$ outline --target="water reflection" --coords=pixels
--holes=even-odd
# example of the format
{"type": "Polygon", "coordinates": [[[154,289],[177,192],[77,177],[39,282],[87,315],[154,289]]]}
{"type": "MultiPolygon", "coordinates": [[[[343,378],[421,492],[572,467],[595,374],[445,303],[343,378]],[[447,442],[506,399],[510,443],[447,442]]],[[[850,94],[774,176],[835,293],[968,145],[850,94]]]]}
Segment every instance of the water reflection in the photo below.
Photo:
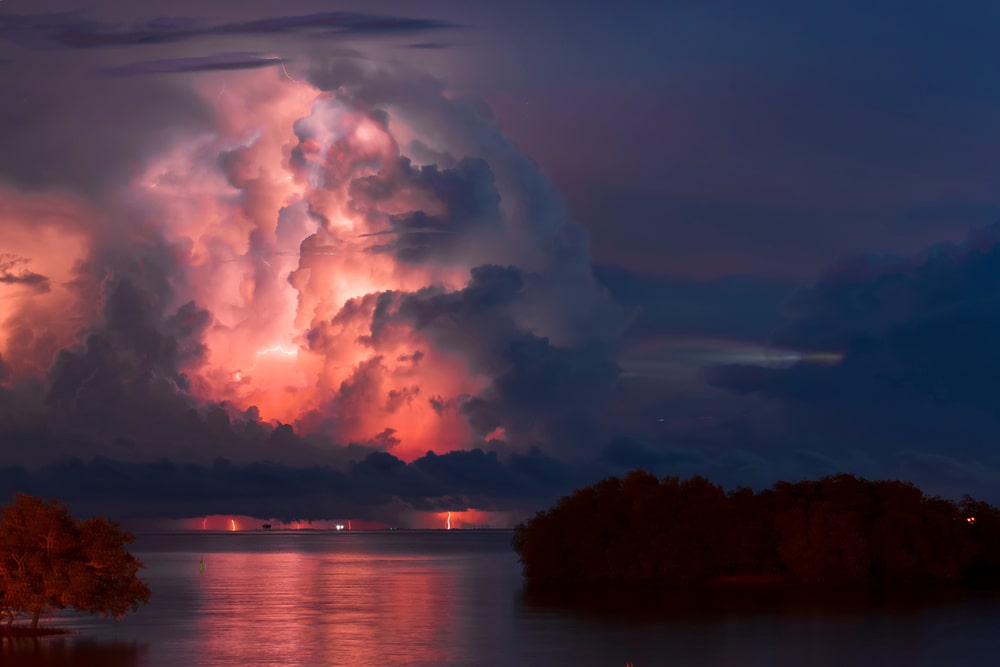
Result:
{"type": "Polygon", "coordinates": [[[475,663],[483,649],[509,641],[509,618],[513,607],[512,583],[517,579],[514,568],[496,568],[498,550],[504,562],[513,566],[508,535],[484,533],[476,535],[444,535],[440,533],[210,535],[179,541],[176,535],[141,540],[150,569],[165,579],[150,581],[155,597],[148,611],[157,613],[186,604],[196,622],[186,624],[183,637],[175,631],[171,649],[175,654],[161,664],[176,664],[208,655],[219,664],[247,664],[250,651],[252,664],[438,665],[475,663]],[[201,547],[201,553],[174,551],[178,544],[190,546],[192,539],[201,547]],[[497,595],[505,595],[507,604],[495,604],[497,595]],[[159,596],[160,590],[173,597],[166,601],[159,596]]]}
{"type": "Polygon", "coordinates": [[[316,664],[409,664],[418,656],[423,663],[452,664],[459,642],[454,635],[454,583],[439,562],[420,556],[374,557],[358,553],[316,554],[291,553],[213,554],[202,578],[202,647],[222,663],[236,664],[249,646],[254,646],[255,659],[263,663],[291,665],[316,664]]]}
{"type": "Polygon", "coordinates": [[[952,587],[905,590],[772,588],[760,586],[743,586],[696,589],[659,589],[654,587],[594,586],[557,587],[549,586],[525,586],[520,599],[525,608],[538,611],[552,611],[596,618],[609,622],[635,623],[678,620],[694,620],[709,621],[735,616],[778,616],[835,618],[870,613],[890,616],[923,613],[932,608],[969,604],[978,600],[995,601],[998,597],[995,592],[970,590],[952,587]]]}
{"type": "Polygon", "coordinates": [[[147,648],[134,643],[114,641],[103,642],[72,637],[15,638],[5,637],[0,640],[0,664],[24,667],[61,667],[68,665],[83,667],[137,667],[144,664],[143,659],[147,648]]]}
{"type": "Polygon", "coordinates": [[[154,593],[151,603],[120,623],[99,617],[66,615],[53,623],[73,631],[73,636],[40,639],[38,645],[5,643],[0,648],[0,665],[81,665],[163,667],[365,665],[413,667],[544,665],[550,667],[689,665],[760,667],[767,665],[881,667],[887,664],[993,666],[1000,651],[1000,601],[994,596],[885,596],[873,598],[849,592],[817,597],[798,592],[748,591],[740,596],[719,598],[708,594],[631,593],[618,589],[553,594],[523,589],[509,533],[440,531],[432,533],[179,534],[139,537],[134,550],[149,567],[143,574],[154,593]]]}
{"type": "MultiPolygon", "coordinates": [[[[604,588],[577,589],[528,588],[519,598],[525,626],[557,646],[571,642],[584,664],[686,665],[690,664],[752,667],[770,665],[809,665],[813,667],[903,665],[992,665],[1000,640],[992,629],[1000,619],[1000,603],[996,595],[956,590],[890,592],[745,589],[730,590],[668,591],[604,588]]],[[[569,665],[556,650],[546,657],[546,664],[569,665]]],[[[526,633],[526,643],[537,639],[526,633]]]]}

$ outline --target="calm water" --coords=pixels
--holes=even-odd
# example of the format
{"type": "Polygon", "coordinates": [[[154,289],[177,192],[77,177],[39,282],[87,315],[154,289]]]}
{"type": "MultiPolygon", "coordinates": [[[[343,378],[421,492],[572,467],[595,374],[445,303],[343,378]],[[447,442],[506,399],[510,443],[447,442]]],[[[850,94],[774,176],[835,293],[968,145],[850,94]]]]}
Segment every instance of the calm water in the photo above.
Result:
{"type": "Polygon", "coordinates": [[[70,636],[2,642],[1,665],[76,665],[173,667],[279,665],[526,666],[613,666],[690,665],[789,666],[996,665],[1000,654],[1000,598],[964,595],[939,600],[776,597],[763,600],[757,594],[724,604],[698,599],[659,601],[654,613],[630,599],[615,599],[603,605],[541,601],[523,592],[516,559],[509,546],[510,533],[485,531],[376,533],[213,533],[141,535],[132,549],[148,566],[143,575],[153,591],[152,602],[121,622],[64,614],[51,623],[73,629],[70,636]]]}

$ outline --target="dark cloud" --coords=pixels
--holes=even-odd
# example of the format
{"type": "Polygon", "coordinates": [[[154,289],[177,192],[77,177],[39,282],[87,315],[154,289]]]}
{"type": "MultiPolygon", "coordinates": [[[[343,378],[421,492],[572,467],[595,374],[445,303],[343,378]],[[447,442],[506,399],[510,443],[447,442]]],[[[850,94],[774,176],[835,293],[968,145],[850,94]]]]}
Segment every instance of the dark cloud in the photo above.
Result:
{"type": "Polygon", "coordinates": [[[386,326],[388,317],[399,317],[412,323],[418,331],[430,330],[441,344],[476,350],[473,356],[484,370],[488,369],[497,338],[508,338],[517,329],[511,310],[518,297],[522,294],[525,282],[523,272],[517,267],[488,265],[472,268],[468,285],[462,289],[450,292],[437,288],[426,288],[415,293],[400,295],[395,316],[385,311],[373,313],[372,326],[373,337],[386,326]]]}
{"type": "MultiPolygon", "coordinates": [[[[381,337],[389,335],[394,323],[403,322],[430,338],[439,348],[461,353],[479,373],[493,378],[486,390],[467,398],[430,396],[431,406],[440,414],[451,406],[458,407],[481,437],[502,428],[507,439],[521,443],[544,442],[554,447],[573,449],[592,445],[598,436],[595,415],[599,406],[607,397],[619,374],[614,347],[596,339],[580,345],[558,345],[527,330],[516,322],[519,304],[530,297],[537,279],[514,267],[484,266],[473,268],[468,286],[452,293],[431,287],[414,293],[381,295],[369,305],[371,335],[368,340],[377,348],[381,337]]],[[[349,304],[348,309],[354,311],[359,304],[349,304]]]]}
{"type": "Polygon", "coordinates": [[[1000,357],[996,343],[1000,336],[1000,225],[974,233],[965,243],[936,246],[918,257],[859,259],[843,262],[827,271],[816,285],[799,293],[790,301],[791,322],[774,337],[783,346],[806,351],[832,350],[844,355],[837,364],[808,363],[808,358],[785,369],[732,364],[711,369],[708,376],[715,385],[743,393],[756,393],[782,401],[802,443],[826,451],[863,448],[884,459],[892,459],[902,450],[947,455],[960,462],[993,460],[1000,431],[1000,390],[995,380],[1000,372],[1000,357]]]}
{"type": "Polygon", "coordinates": [[[1000,304],[1000,289],[991,281],[997,272],[997,244],[1000,237],[1000,224],[971,232],[965,243],[936,245],[921,254],[908,257],[886,256],[857,258],[841,261],[825,271],[816,285],[795,295],[787,305],[793,321],[776,335],[776,342],[813,349],[843,346],[861,334],[884,336],[900,325],[965,316],[991,316],[1000,304]]]}
{"type": "Polygon", "coordinates": [[[401,440],[395,436],[396,429],[388,427],[363,444],[369,447],[381,450],[388,450],[393,448],[400,444],[401,440]]]}
{"type": "Polygon", "coordinates": [[[411,364],[415,367],[419,365],[420,361],[424,358],[425,354],[419,350],[415,350],[412,354],[406,355],[401,355],[397,357],[397,362],[407,362],[411,364]]]}
{"type": "Polygon", "coordinates": [[[438,415],[442,415],[446,412],[456,410],[470,398],[467,394],[462,395],[446,399],[439,395],[430,397],[427,401],[431,407],[438,415]]]}
{"type": "Polygon", "coordinates": [[[254,69],[278,66],[287,61],[279,57],[262,55],[254,53],[237,52],[216,54],[209,56],[142,61],[105,69],[103,72],[114,75],[135,75],[181,73],[189,73],[254,69]]]}
{"type": "Polygon", "coordinates": [[[25,258],[15,256],[9,253],[0,253],[0,284],[23,286],[36,292],[41,293],[48,292],[50,288],[49,277],[30,271],[25,265],[30,261],[25,258]]]}
{"type": "Polygon", "coordinates": [[[537,451],[506,457],[476,449],[439,455],[428,453],[408,464],[386,452],[375,452],[360,456],[345,467],[314,466],[298,467],[269,462],[237,463],[221,458],[207,464],[182,464],[168,460],[129,462],[107,458],[65,461],[33,469],[11,466],[0,468],[0,500],[4,501],[18,491],[57,497],[86,513],[111,513],[120,518],[158,516],[186,517],[211,513],[228,513],[288,519],[367,518],[391,522],[404,510],[433,511],[458,511],[471,508],[527,514],[596,473],[591,469],[570,467],[537,451]]]}
{"type": "Polygon", "coordinates": [[[408,48],[424,50],[439,50],[451,48],[455,45],[454,44],[442,42],[422,42],[418,43],[412,43],[407,45],[408,48]]]}
{"type": "Polygon", "coordinates": [[[59,351],[50,371],[47,401],[56,417],[68,426],[85,428],[96,437],[136,437],[148,429],[164,435],[181,427],[175,420],[197,405],[187,393],[189,383],[183,369],[197,365],[205,351],[200,337],[210,322],[210,315],[189,302],[172,313],[166,311],[165,302],[171,292],[155,271],[144,271],[142,275],[129,275],[126,265],[104,283],[102,321],[81,333],[82,344],[59,351]]]}
{"type": "Polygon", "coordinates": [[[600,431],[596,417],[602,403],[607,399],[619,373],[613,350],[599,343],[579,348],[563,348],[552,345],[548,339],[526,334],[510,342],[503,351],[502,360],[503,370],[493,381],[488,389],[466,402],[461,408],[473,426],[484,435],[497,428],[503,428],[506,436],[531,441],[551,443],[555,446],[571,450],[590,446],[600,431]]]}
{"type": "Polygon", "coordinates": [[[276,16],[246,21],[214,23],[202,19],[185,17],[162,17],[127,26],[89,20],[81,11],[56,14],[28,15],[0,14],[0,37],[30,48],[64,48],[81,49],[174,43],[209,37],[267,35],[291,35],[316,39],[368,35],[405,35],[454,28],[458,25],[444,20],[387,16],[353,12],[327,12],[290,16],[276,16]]]}
{"type": "Polygon", "coordinates": [[[351,185],[352,206],[367,214],[375,223],[383,222],[390,228],[380,233],[395,236],[393,241],[372,246],[373,252],[392,252],[400,261],[418,263],[444,259],[461,250],[462,242],[470,235],[492,227],[494,231],[502,225],[500,201],[491,169],[485,160],[467,158],[459,161],[453,168],[439,169],[436,165],[414,166],[408,158],[400,157],[396,165],[386,165],[379,174],[354,180],[351,185]],[[417,210],[389,215],[382,213],[380,204],[395,199],[403,191],[419,197],[444,210],[438,213],[417,210]]]}
{"type": "Polygon", "coordinates": [[[1000,432],[1000,396],[994,379],[1000,372],[995,342],[1000,334],[1000,224],[973,232],[964,243],[938,245],[912,256],[869,256],[840,261],[825,272],[816,284],[788,295],[782,284],[747,280],[696,282],[635,275],[629,271],[599,267],[595,272],[622,300],[645,310],[661,294],[665,303],[643,322],[641,309],[635,318],[621,365],[627,372],[606,409],[625,437],[616,438],[602,452],[601,461],[624,471],[638,465],[662,474],[702,474],[726,485],[767,486],[769,480],[814,477],[840,472],[910,480],[933,492],[954,498],[965,492],[995,499],[1000,476],[995,442],[1000,432]],[[698,330],[769,343],[755,348],[699,339],[698,330]],[[714,308],[745,314],[748,322],[713,320],[714,308]],[[709,386],[683,370],[695,362],[709,386]],[[742,311],[738,295],[762,307],[742,311]],[[747,354],[745,362],[725,362],[723,357],[747,354]],[[704,297],[705,311],[697,307],[693,293],[704,297]],[[699,353],[682,364],[688,353],[681,342],[699,353]],[[670,341],[684,332],[694,337],[688,341],[670,341]],[[679,303],[677,321],[669,316],[674,302],[679,303]]]}
{"type": "Polygon", "coordinates": [[[211,29],[217,34],[230,34],[295,33],[321,37],[345,34],[404,34],[427,31],[456,28],[457,24],[443,20],[387,16],[349,12],[323,12],[300,16],[272,17],[240,23],[223,24],[211,29]]]}
{"type": "MultiPolygon", "coordinates": [[[[502,428],[504,441],[521,446],[544,442],[547,447],[580,452],[597,445],[603,429],[598,409],[610,393],[619,375],[615,347],[598,337],[572,344],[561,344],[530,332],[527,323],[522,324],[525,303],[531,305],[541,278],[514,267],[486,266],[473,268],[467,286],[451,292],[435,286],[410,293],[384,292],[349,301],[331,321],[317,323],[306,336],[312,350],[319,351],[337,343],[335,332],[350,322],[363,322],[370,333],[358,339],[378,352],[383,344],[392,342],[400,331],[412,331],[425,338],[436,348],[464,358],[474,373],[489,380],[486,388],[473,396],[428,396],[429,405],[440,415],[455,409],[464,416],[480,439],[502,428]]],[[[359,364],[351,378],[340,387],[337,410],[346,419],[358,411],[358,405],[380,401],[379,388],[385,373],[381,356],[359,364]]],[[[413,386],[391,392],[383,399],[390,412],[409,401],[418,400],[419,387],[413,386]]]]}
{"type": "MultiPolygon", "coordinates": [[[[360,420],[367,406],[380,403],[385,399],[382,386],[386,369],[381,355],[377,355],[357,364],[352,374],[340,384],[337,394],[331,402],[329,414],[323,415],[321,424],[311,428],[334,429],[348,427],[360,420]]],[[[391,443],[399,443],[394,439],[376,437],[376,442],[391,443]]]]}
{"type": "Polygon", "coordinates": [[[402,387],[404,388],[390,390],[386,396],[386,403],[385,408],[386,412],[391,413],[395,412],[401,407],[406,404],[412,403],[415,397],[417,397],[420,391],[420,387],[415,386],[402,387]]]}

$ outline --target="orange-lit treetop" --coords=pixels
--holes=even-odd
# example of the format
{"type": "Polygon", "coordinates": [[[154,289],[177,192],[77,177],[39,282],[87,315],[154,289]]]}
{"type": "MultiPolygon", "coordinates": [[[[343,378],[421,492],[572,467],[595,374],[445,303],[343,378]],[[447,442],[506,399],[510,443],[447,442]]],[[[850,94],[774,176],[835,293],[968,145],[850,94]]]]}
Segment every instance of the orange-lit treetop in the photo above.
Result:
{"type": "Polygon", "coordinates": [[[0,614],[10,623],[21,614],[30,616],[32,630],[36,629],[41,615],[68,607],[87,612],[120,617],[149,600],[150,590],[136,575],[143,565],[124,548],[134,538],[115,523],[99,517],[83,521],[73,519],[65,507],[56,501],[47,502],[39,498],[18,493],[13,504],[5,508],[0,519],[0,614]]]}

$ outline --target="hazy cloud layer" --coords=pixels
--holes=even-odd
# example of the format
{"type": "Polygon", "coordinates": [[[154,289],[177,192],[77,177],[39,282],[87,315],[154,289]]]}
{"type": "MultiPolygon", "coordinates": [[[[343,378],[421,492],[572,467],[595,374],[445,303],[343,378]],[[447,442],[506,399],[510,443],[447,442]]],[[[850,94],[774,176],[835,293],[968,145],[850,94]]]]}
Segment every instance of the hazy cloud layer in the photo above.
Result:
{"type": "Polygon", "coordinates": [[[19,285],[36,292],[46,292],[50,289],[48,277],[32,271],[28,268],[29,260],[9,253],[0,253],[0,283],[8,285],[19,285]]]}
{"type": "Polygon", "coordinates": [[[996,226],[975,232],[964,243],[939,245],[920,255],[907,258],[860,258],[840,263],[827,271],[816,285],[797,294],[789,304],[792,321],[775,335],[780,344],[804,350],[836,350],[844,359],[834,364],[798,363],[785,368],[727,364],[710,369],[709,377],[714,384],[741,394],[755,393],[781,401],[802,445],[836,456],[848,450],[863,451],[884,464],[884,470],[928,478],[935,464],[943,477],[963,479],[979,488],[997,482],[996,436],[1000,429],[997,407],[1000,397],[995,381],[1000,367],[995,341],[1000,333],[1000,237],[996,226]]]}
{"type": "Polygon", "coordinates": [[[286,60],[278,57],[242,52],[240,53],[222,53],[209,56],[142,61],[105,69],[104,72],[114,75],[135,75],[208,72],[266,68],[282,65],[286,60]]]}
{"type": "Polygon", "coordinates": [[[501,459],[494,453],[476,449],[437,455],[430,453],[408,464],[388,453],[376,452],[337,468],[326,466],[297,467],[271,462],[234,463],[220,458],[207,465],[179,464],[164,460],[136,463],[100,458],[86,462],[77,460],[54,464],[33,470],[16,467],[0,468],[0,489],[16,488],[31,493],[58,497],[87,513],[111,513],[123,517],[165,516],[182,517],[209,514],[243,514],[287,520],[353,518],[396,523],[404,511],[436,512],[461,511],[474,507],[482,511],[501,511],[522,514],[532,513],[539,503],[548,502],[554,493],[565,493],[596,472],[571,468],[536,451],[501,459]],[[127,510],[118,505],[123,499],[129,499],[127,510]]]}
{"type": "Polygon", "coordinates": [[[316,39],[326,39],[349,36],[389,35],[394,34],[407,35],[459,27],[453,23],[442,20],[388,16],[353,12],[324,12],[302,15],[275,16],[247,21],[213,22],[191,17],[162,17],[130,25],[119,25],[91,20],[82,12],[24,15],[0,14],[0,37],[30,48],[63,48],[80,49],[176,43],[201,38],[264,35],[288,35],[316,39]]]}

